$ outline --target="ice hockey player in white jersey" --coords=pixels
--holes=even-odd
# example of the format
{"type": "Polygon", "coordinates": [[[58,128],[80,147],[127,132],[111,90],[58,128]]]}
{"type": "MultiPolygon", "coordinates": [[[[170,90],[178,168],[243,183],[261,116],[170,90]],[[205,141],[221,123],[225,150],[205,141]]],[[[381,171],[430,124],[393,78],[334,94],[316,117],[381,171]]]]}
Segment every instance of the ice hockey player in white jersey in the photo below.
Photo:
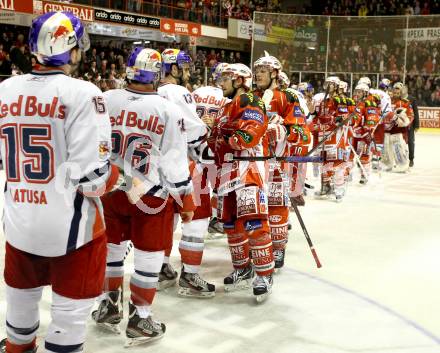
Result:
{"type": "Polygon", "coordinates": [[[93,84],[69,77],[72,66],[79,62],[82,50],[87,50],[89,46],[88,36],[80,20],[69,12],[49,12],[33,20],[30,30],[30,48],[40,64],[32,73],[13,77],[1,83],[1,122],[0,126],[1,144],[1,156],[6,175],[4,210],[4,231],[6,238],[6,250],[4,275],[6,286],[6,326],[7,338],[0,343],[0,352],[36,352],[36,336],[39,325],[39,306],[44,286],[52,285],[51,322],[47,330],[44,344],[45,352],[82,352],[86,334],[86,323],[95,299],[102,289],[105,267],[105,232],[100,195],[111,188],[118,178],[118,168],[110,164],[111,126],[102,92],[93,84]]]}
{"type": "MultiPolygon", "coordinates": [[[[218,116],[217,115],[220,110],[229,100],[229,98],[223,96],[223,91],[219,86],[218,81],[224,68],[229,64],[225,63],[218,63],[213,70],[212,73],[213,82],[214,86],[206,86],[198,88],[192,93],[196,108],[197,113],[202,121],[207,125],[209,129],[212,129],[218,116]]],[[[216,190],[213,190],[212,199],[208,198],[206,193],[200,196],[201,199],[200,210],[206,210],[211,209],[211,218],[209,222],[208,232],[209,232],[211,238],[218,238],[224,236],[223,226],[217,217],[217,199],[216,190]]],[[[201,174],[203,181],[201,181],[206,187],[207,176],[209,172],[213,171],[214,165],[212,160],[207,166],[207,162],[204,158],[204,164],[198,164],[199,170],[204,170],[201,174]]],[[[206,141],[202,147],[206,155],[210,154],[206,141]]]]}
{"type": "MultiPolygon", "coordinates": [[[[163,66],[163,76],[158,92],[161,96],[176,104],[181,112],[181,129],[186,134],[190,169],[195,189],[195,201],[197,205],[192,222],[182,225],[182,237],[179,243],[179,251],[181,255],[182,269],[178,283],[179,287],[178,294],[182,296],[199,297],[213,297],[215,293],[215,286],[207,282],[199,276],[199,272],[204,248],[204,236],[208,228],[210,214],[210,208],[202,207],[203,199],[209,198],[209,189],[204,187],[197,163],[201,155],[203,142],[206,140],[208,129],[206,125],[197,115],[195,102],[191,93],[184,86],[190,77],[191,57],[183,51],[176,49],[167,49],[162,52],[163,66]]],[[[163,265],[159,277],[159,290],[174,285],[177,279],[177,273],[168,262],[171,251],[171,247],[166,251],[163,265]]]]}
{"type": "Polygon", "coordinates": [[[134,272],[130,279],[130,291],[129,316],[126,331],[127,347],[153,341],[163,336],[166,326],[151,317],[151,307],[154,298],[165,251],[172,243],[175,203],[170,195],[179,200],[182,195],[183,202],[181,209],[182,221],[187,222],[191,220],[194,208],[192,197],[192,185],[186,160],[186,140],[179,127],[179,119],[182,115],[177,106],[161,97],[157,93],[162,63],[160,53],[154,50],[137,47],[130,54],[127,64],[127,77],[129,84],[126,89],[116,89],[105,92],[112,126],[113,149],[112,156],[124,170],[124,175],[133,176],[132,185],[128,185],[126,190],[118,189],[102,198],[107,229],[108,247],[106,276],[104,289],[105,293],[97,311],[92,314],[93,318],[99,326],[118,332],[122,314],[122,288],[124,272],[123,262],[126,252],[126,241],[130,239],[134,247],[134,272]]]}

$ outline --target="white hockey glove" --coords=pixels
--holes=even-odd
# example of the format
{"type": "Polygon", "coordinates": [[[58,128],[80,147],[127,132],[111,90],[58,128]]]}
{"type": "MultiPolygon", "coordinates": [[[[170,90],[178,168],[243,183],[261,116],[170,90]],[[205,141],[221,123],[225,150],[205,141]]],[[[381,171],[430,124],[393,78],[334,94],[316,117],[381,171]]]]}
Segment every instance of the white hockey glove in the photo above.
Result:
{"type": "Polygon", "coordinates": [[[397,108],[395,114],[396,122],[398,127],[406,127],[410,124],[410,120],[407,115],[406,113],[406,109],[404,108],[397,108]]]}
{"type": "Polygon", "coordinates": [[[266,89],[262,97],[263,102],[264,102],[266,109],[266,110],[270,110],[271,108],[271,103],[273,96],[274,95],[272,90],[270,89],[266,89]]]}

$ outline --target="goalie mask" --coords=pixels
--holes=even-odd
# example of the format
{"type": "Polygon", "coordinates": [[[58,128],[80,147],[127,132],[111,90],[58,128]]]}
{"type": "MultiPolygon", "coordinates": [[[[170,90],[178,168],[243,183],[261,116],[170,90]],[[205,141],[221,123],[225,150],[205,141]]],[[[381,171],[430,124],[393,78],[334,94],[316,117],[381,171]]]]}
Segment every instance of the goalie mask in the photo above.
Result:
{"type": "Polygon", "coordinates": [[[398,82],[393,85],[393,98],[398,99],[406,99],[408,96],[408,94],[406,86],[401,82],[398,82]]]}

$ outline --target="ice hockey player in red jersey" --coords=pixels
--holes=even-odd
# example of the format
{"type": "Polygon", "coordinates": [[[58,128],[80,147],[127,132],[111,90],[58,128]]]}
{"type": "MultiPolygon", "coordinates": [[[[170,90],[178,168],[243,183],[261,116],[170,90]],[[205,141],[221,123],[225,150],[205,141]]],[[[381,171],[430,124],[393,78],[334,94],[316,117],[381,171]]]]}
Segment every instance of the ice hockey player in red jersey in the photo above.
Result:
{"type": "Polygon", "coordinates": [[[70,12],[49,12],[34,19],[30,29],[30,49],[39,62],[32,73],[13,77],[0,83],[2,117],[0,126],[1,144],[1,157],[6,173],[6,181],[3,224],[6,241],[4,277],[6,285],[6,325],[7,339],[0,342],[0,352],[32,353],[37,351],[36,337],[39,326],[39,304],[45,286],[52,286],[51,320],[44,342],[44,352],[83,352],[86,333],[86,322],[96,298],[101,292],[104,278],[106,246],[105,229],[101,203],[98,197],[113,186],[118,178],[118,168],[110,164],[111,126],[103,94],[95,85],[69,77],[73,65],[80,63],[81,51],[89,48],[88,36],[81,21],[70,12]]]}
{"type": "Polygon", "coordinates": [[[235,161],[230,158],[260,156],[264,154],[262,141],[267,128],[268,122],[263,101],[250,92],[252,81],[252,72],[248,67],[242,64],[230,64],[223,70],[221,84],[224,96],[233,99],[220,110],[220,117],[211,134],[208,141],[218,168],[217,186],[219,199],[218,204],[218,215],[224,223],[224,229],[227,235],[234,271],[224,279],[225,291],[248,287],[253,279],[254,268],[257,275],[252,283],[254,294],[258,302],[264,300],[271,292],[273,280],[272,275],[274,268],[273,253],[268,220],[267,197],[265,183],[265,173],[264,162],[246,161],[235,161]]]}
{"type": "Polygon", "coordinates": [[[130,239],[134,247],[134,272],[130,279],[130,290],[129,317],[126,333],[128,346],[149,342],[162,337],[165,332],[165,325],[153,319],[151,315],[151,306],[154,299],[165,250],[170,247],[172,240],[175,205],[173,199],[183,200],[180,211],[184,222],[189,222],[193,214],[192,185],[186,160],[186,140],[179,127],[180,109],[174,104],[159,96],[157,92],[162,64],[160,53],[154,50],[137,47],[130,54],[127,65],[127,76],[129,83],[128,88],[106,91],[105,96],[108,104],[112,128],[113,147],[112,156],[125,171],[125,175],[133,175],[133,185],[128,190],[118,189],[102,198],[107,226],[108,247],[105,295],[93,317],[98,325],[116,331],[122,318],[122,288],[124,271],[123,262],[126,249],[121,243],[130,239]]]}
{"type": "MultiPolygon", "coordinates": [[[[307,152],[307,146],[311,141],[310,134],[306,125],[305,115],[300,105],[298,96],[289,89],[285,90],[279,90],[279,73],[282,68],[278,59],[267,54],[257,60],[254,64],[255,78],[257,87],[256,94],[262,98],[266,108],[266,113],[269,119],[269,125],[266,135],[268,142],[268,154],[275,156],[301,155],[307,152]]],[[[269,222],[274,252],[275,264],[275,269],[280,269],[284,266],[285,249],[288,239],[289,193],[290,186],[293,193],[293,202],[304,204],[302,193],[305,175],[298,173],[299,167],[298,162],[291,165],[269,161],[268,166],[268,190],[269,222]]]]}
{"type": "Polygon", "coordinates": [[[407,142],[408,138],[408,127],[412,122],[414,118],[414,113],[410,102],[407,98],[408,95],[406,86],[402,82],[398,82],[393,85],[392,104],[394,115],[389,114],[384,119],[385,132],[384,151],[384,156],[383,161],[388,171],[403,172],[407,172],[409,168],[409,155],[407,142]]]}
{"type": "Polygon", "coordinates": [[[325,152],[326,160],[323,165],[321,175],[321,190],[315,194],[320,197],[328,197],[331,193],[335,193],[336,201],[341,202],[345,194],[346,170],[346,162],[348,158],[347,147],[347,127],[340,127],[340,123],[348,117],[348,107],[347,102],[343,97],[339,97],[337,91],[340,80],[336,77],[328,77],[325,82],[324,88],[326,92],[315,96],[316,115],[314,119],[315,144],[324,139],[323,149],[325,152]],[[334,131],[335,131],[331,137],[327,137],[334,131]]]}
{"type": "Polygon", "coordinates": [[[356,102],[356,108],[355,113],[357,116],[358,121],[353,128],[353,133],[354,137],[352,143],[353,149],[352,154],[356,153],[359,160],[356,162],[360,163],[361,173],[360,183],[365,185],[368,181],[371,168],[372,152],[372,142],[374,139],[374,133],[381,119],[380,104],[380,96],[373,94],[369,94],[369,87],[365,84],[360,84],[356,85],[353,96],[356,102]]]}

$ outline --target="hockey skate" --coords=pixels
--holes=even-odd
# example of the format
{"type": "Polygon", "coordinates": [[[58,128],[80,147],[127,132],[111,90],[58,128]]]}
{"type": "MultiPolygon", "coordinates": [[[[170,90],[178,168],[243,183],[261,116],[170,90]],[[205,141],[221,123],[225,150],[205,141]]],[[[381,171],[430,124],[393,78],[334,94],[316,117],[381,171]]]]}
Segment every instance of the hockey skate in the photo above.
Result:
{"type": "Polygon", "coordinates": [[[154,320],[151,315],[146,318],[140,318],[138,314],[135,306],[131,303],[129,303],[129,319],[126,331],[127,341],[126,339],[125,347],[130,347],[147,343],[157,340],[163,337],[166,330],[166,326],[162,323],[154,320]]]}
{"type": "Polygon", "coordinates": [[[361,185],[366,185],[368,182],[368,178],[363,175],[362,174],[359,182],[361,185]]]}
{"type": "Polygon", "coordinates": [[[332,191],[331,187],[329,183],[323,183],[321,186],[321,190],[316,192],[315,193],[315,197],[320,198],[327,198],[332,192],[332,191]]]}
{"type": "Polygon", "coordinates": [[[104,329],[114,333],[121,334],[120,323],[123,317],[123,306],[122,291],[117,290],[108,292],[107,298],[101,301],[99,305],[98,309],[92,312],[92,319],[96,322],[97,326],[104,329]]]}
{"type": "MultiPolygon", "coordinates": [[[[6,340],[8,339],[4,338],[0,343],[0,353],[6,353],[6,340]]],[[[36,347],[33,349],[24,351],[23,353],[36,353],[38,347],[36,347]]]]}
{"type": "Polygon", "coordinates": [[[157,287],[157,291],[160,291],[173,286],[176,284],[178,275],[177,271],[175,271],[173,267],[168,263],[164,263],[159,274],[158,284],[157,287]]]}
{"type": "Polygon", "coordinates": [[[253,293],[255,297],[257,302],[260,303],[264,301],[268,298],[272,291],[273,280],[273,276],[272,275],[264,276],[259,276],[257,275],[252,284],[253,286],[253,293]]]}
{"type": "Polygon", "coordinates": [[[224,224],[217,219],[219,218],[214,217],[210,219],[208,230],[208,236],[205,238],[211,240],[225,238],[226,234],[224,232],[223,225],[224,224]]]}
{"type": "Polygon", "coordinates": [[[246,289],[250,288],[252,280],[254,276],[254,271],[251,265],[247,266],[249,267],[239,269],[235,269],[231,274],[224,278],[224,286],[225,292],[230,292],[238,290],[246,289]]]}
{"type": "Polygon", "coordinates": [[[282,249],[278,250],[274,250],[273,252],[274,256],[275,268],[274,272],[276,273],[284,266],[285,250],[286,249],[282,249]]]}
{"type": "Polygon", "coordinates": [[[178,294],[182,296],[188,297],[203,298],[210,298],[215,296],[215,286],[202,279],[198,273],[190,273],[184,272],[184,268],[182,268],[178,286],[179,284],[178,294]]]}

